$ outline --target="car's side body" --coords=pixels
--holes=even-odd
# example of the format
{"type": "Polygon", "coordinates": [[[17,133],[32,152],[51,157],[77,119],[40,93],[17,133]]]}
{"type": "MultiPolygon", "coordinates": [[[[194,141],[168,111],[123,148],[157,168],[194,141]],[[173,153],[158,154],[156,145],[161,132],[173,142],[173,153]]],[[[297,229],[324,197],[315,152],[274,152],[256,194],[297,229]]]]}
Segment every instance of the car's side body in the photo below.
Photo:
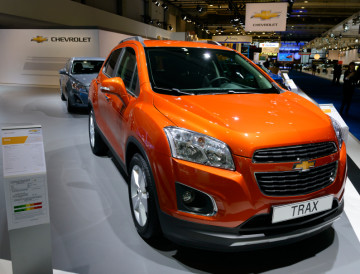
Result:
{"type": "Polygon", "coordinates": [[[60,93],[62,100],[67,101],[67,107],[69,112],[76,108],[87,107],[88,105],[88,89],[90,85],[92,79],[96,77],[102,65],[104,58],[88,57],[71,57],[66,63],[63,69],[59,70],[60,93]]]}
{"type": "MultiPolygon", "coordinates": [[[[269,94],[212,94],[175,96],[154,92],[155,87],[149,75],[150,57],[144,48],[195,48],[226,51],[232,50],[212,44],[172,41],[143,41],[129,40],[118,45],[110,54],[96,79],[92,81],[89,92],[89,102],[96,130],[126,171],[131,175],[130,164],[135,154],[141,155],[148,162],[153,186],[158,218],[163,232],[167,237],[179,243],[204,248],[223,250],[238,249],[249,245],[256,246],[303,238],[328,228],[343,210],[343,198],[346,176],[346,147],[339,143],[329,118],[314,104],[295,94],[275,86],[279,93],[269,94]],[[188,161],[174,156],[167,129],[178,128],[208,136],[227,144],[235,169],[220,168],[188,161]],[[333,178],[322,187],[313,187],[310,191],[288,192],[272,194],[259,182],[261,176],[286,176],[287,172],[294,172],[296,164],[310,164],[318,171],[324,166],[330,168],[333,178]],[[313,215],[279,223],[272,223],[273,207],[302,203],[331,195],[332,205],[330,209],[313,215]],[[294,157],[289,160],[258,161],[255,156],[259,153],[285,148],[289,151],[300,149],[317,150],[318,143],[330,152],[312,157],[294,157]],[[189,207],[181,200],[192,190],[201,198],[205,208],[189,207]]],[[[263,78],[271,83],[275,83],[268,75],[259,70],[263,78]]],[[[241,57],[258,70],[247,58],[241,57]]],[[[306,167],[300,177],[308,173],[306,167]]]]}

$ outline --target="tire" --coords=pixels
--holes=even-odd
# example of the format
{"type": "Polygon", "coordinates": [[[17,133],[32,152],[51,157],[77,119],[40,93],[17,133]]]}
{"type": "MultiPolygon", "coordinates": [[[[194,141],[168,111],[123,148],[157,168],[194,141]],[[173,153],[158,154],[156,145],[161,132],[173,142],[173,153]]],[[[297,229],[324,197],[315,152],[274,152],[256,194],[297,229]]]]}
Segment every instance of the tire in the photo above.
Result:
{"type": "Polygon", "coordinates": [[[67,110],[69,113],[73,113],[74,111],[74,107],[72,103],[71,102],[71,98],[69,95],[66,101],[67,103],[67,110]]]}
{"type": "Polygon", "coordinates": [[[91,109],[89,115],[89,125],[88,123],[89,136],[90,146],[93,153],[98,156],[103,156],[107,154],[108,150],[108,149],[99,132],[99,130],[96,124],[96,122],[93,109],[91,109]]]}
{"type": "Polygon", "coordinates": [[[60,85],[60,96],[62,101],[66,101],[66,99],[63,93],[63,91],[60,85]]]}
{"type": "Polygon", "coordinates": [[[155,190],[150,171],[149,165],[139,153],[136,153],[133,157],[130,163],[129,172],[130,176],[129,181],[129,198],[132,217],[137,231],[141,237],[147,240],[150,240],[155,238],[161,234],[156,205],[155,190]]]}

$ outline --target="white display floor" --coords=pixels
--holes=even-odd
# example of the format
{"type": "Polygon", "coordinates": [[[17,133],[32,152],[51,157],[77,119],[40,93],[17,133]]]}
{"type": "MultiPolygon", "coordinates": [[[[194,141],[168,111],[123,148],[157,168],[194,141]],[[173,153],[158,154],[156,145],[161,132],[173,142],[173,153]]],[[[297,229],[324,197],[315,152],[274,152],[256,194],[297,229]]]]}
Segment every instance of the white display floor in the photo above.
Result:
{"type": "MultiPolygon", "coordinates": [[[[71,272],[88,274],[135,273],[255,273],[263,272],[270,273],[359,273],[360,265],[360,198],[358,193],[348,180],[345,196],[345,212],[332,228],[314,237],[296,244],[266,250],[236,253],[219,253],[180,248],[165,240],[156,243],[148,244],[138,236],[132,222],[129,205],[127,184],[112,158],[94,156],[90,149],[87,130],[88,117],[86,113],[68,114],[57,89],[33,87],[0,85],[0,127],[35,124],[42,124],[46,158],[51,222],[53,268],[71,272]]],[[[0,259],[11,260],[10,255],[3,187],[0,183],[0,259]]],[[[347,149],[350,157],[360,167],[360,144],[350,136],[347,149]]],[[[0,180],[4,177],[0,168],[0,180]]],[[[0,156],[0,166],[2,166],[2,156],[0,156]]]]}

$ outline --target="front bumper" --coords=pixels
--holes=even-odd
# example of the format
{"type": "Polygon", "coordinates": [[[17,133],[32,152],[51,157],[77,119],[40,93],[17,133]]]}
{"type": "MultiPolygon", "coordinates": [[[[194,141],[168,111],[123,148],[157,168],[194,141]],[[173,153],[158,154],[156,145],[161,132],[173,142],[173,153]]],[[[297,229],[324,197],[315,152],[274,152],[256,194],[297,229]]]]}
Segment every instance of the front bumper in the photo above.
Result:
{"type": "Polygon", "coordinates": [[[243,224],[235,228],[229,228],[205,225],[186,221],[172,217],[164,212],[160,211],[159,216],[163,232],[165,236],[174,242],[180,245],[191,246],[196,248],[220,251],[235,251],[261,248],[261,249],[294,242],[310,237],[327,229],[338,219],[343,211],[344,205],[344,201],[339,202],[335,197],[332,208],[333,209],[310,216],[300,218],[294,221],[289,221],[278,224],[271,224],[271,214],[263,214],[256,216],[243,224]]]}

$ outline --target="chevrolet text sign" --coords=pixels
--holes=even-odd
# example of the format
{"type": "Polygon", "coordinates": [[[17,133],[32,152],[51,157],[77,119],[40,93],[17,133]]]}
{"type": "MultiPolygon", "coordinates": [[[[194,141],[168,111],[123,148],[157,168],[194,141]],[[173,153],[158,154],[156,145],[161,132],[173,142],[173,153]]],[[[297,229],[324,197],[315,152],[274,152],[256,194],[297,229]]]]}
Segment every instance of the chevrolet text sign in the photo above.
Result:
{"type": "Polygon", "coordinates": [[[245,31],[269,32],[278,31],[286,31],[286,25],[287,7],[288,3],[286,1],[282,3],[250,3],[246,4],[246,12],[245,27],[245,31]]]}

